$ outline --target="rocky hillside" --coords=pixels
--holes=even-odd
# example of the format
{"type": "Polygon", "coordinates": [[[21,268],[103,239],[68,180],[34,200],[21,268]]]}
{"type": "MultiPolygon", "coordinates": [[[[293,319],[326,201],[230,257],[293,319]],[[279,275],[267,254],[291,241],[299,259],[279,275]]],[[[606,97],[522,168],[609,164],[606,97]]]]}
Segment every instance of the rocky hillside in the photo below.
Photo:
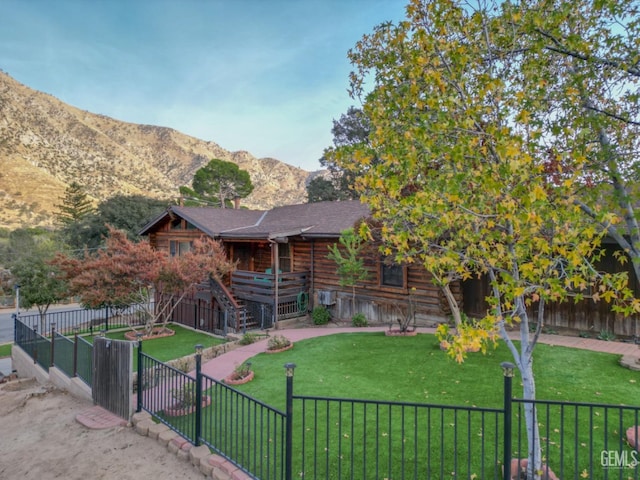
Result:
{"type": "Polygon", "coordinates": [[[251,196],[243,200],[243,205],[253,209],[305,202],[305,183],[310,173],[272,158],[257,159],[246,151],[228,152],[215,143],[197,139],[169,128],[121,122],[102,115],[97,115],[68,105],[47,94],[32,90],[0,71],[0,227],[15,228],[21,226],[48,226],[53,224],[52,213],[56,211],[67,185],[74,180],[86,187],[87,192],[98,202],[116,194],[141,194],[163,199],[176,197],[180,186],[190,184],[196,170],[213,158],[232,161],[249,172],[255,188],[251,196]]]}

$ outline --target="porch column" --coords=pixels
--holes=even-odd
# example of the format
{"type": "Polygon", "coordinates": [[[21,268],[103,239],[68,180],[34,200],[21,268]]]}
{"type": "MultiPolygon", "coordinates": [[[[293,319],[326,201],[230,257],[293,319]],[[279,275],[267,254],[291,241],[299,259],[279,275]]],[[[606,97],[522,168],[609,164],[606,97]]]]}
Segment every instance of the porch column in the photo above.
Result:
{"type": "Polygon", "coordinates": [[[273,249],[274,255],[273,263],[275,268],[274,269],[274,308],[273,306],[274,314],[274,327],[277,328],[278,316],[278,298],[279,292],[278,288],[279,272],[279,243],[276,241],[274,244],[275,248],[273,249]]]}

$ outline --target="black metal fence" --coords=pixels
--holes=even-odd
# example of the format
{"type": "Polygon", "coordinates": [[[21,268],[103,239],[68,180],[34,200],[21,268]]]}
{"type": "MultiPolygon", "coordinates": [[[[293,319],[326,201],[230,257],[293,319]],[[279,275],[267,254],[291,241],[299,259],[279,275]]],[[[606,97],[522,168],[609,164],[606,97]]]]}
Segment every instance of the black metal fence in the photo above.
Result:
{"type": "Polygon", "coordinates": [[[528,401],[520,399],[513,399],[512,455],[514,459],[527,459],[527,440],[525,420],[525,408],[535,406],[536,420],[540,428],[541,461],[560,479],[638,479],[640,475],[640,454],[629,443],[640,446],[638,428],[633,428],[640,425],[640,407],[634,406],[614,405],[542,400],[528,401]],[[630,439],[625,435],[631,430],[630,439]]]}
{"type": "Polygon", "coordinates": [[[107,330],[120,327],[144,325],[148,318],[147,312],[149,308],[153,311],[153,304],[146,309],[141,305],[134,305],[123,308],[107,307],[99,309],[80,309],[64,311],[50,312],[43,314],[20,314],[20,320],[26,325],[39,331],[43,336],[47,336],[54,326],[56,331],[62,334],[69,334],[77,330],[81,333],[87,332],[93,334],[102,330],[107,330]]]}
{"type": "MultiPolygon", "coordinates": [[[[293,395],[293,365],[286,365],[286,408],[284,413],[200,372],[200,355],[196,355],[196,373],[192,377],[149,356],[138,348],[138,411],[145,410],[196,445],[205,444],[255,478],[291,480],[294,476],[309,479],[377,478],[410,479],[511,479],[511,469],[523,470],[530,449],[525,422],[527,408],[535,407],[535,422],[539,428],[539,461],[560,479],[640,479],[639,431],[640,406],[513,399],[511,366],[505,365],[503,405],[498,408],[440,405],[293,395]]],[[[46,369],[53,364],[66,372],[70,370],[91,385],[91,344],[79,337],[74,339],[74,349],[54,331],[51,335],[53,342],[16,318],[14,342],[46,369]]]]}
{"type": "Polygon", "coordinates": [[[226,336],[229,330],[229,326],[235,326],[235,320],[222,309],[205,304],[202,304],[196,300],[187,300],[183,299],[172,311],[171,321],[177,323],[199,330],[226,336]]]}
{"type": "Polygon", "coordinates": [[[75,354],[74,369],[75,373],[83,382],[89,386],[93,385],[93,345],[82,337],[76,337],[74,356],[75,354]]]}
{"type": "Polygon", "coordinates": [[[495,409],[329,398],[294,396],[295,404],[295,444],[294,471],[305,479],[361,478],[366,479],[400,478],[413,479],[452,478],[468,478],[499,479],[503,476],[499,467],[504,456],[501,446],[503,410],[495,409]]]}
{"type": "Polygon", "coordinates": [[[138,346],[138,382],[137,411],[144,410],[191,442],[197,445],[204,444],[220,455],[230,460],[241,469],[256,478],[275,479],[284,478],[285,452],[286,414],[201,373],[200,356],[196,356],[196,376],[192,377],[143,353],[143,348],[138,346]]]}
{"type": "Polygon", "coordinates": [[[69,377],[77,376],[88,385],[92,386],[93,356],[93,345],[80,337],[76,333],[72,339],[59,334],[53,327],[48,336],[44,336],[38,333],[35,327],[30,327],[22,321],[22,317],[14,316],[14,343],[30,356],[38,365],[48,372],[50,367],[54,366],[60,369],[69,377]]]}

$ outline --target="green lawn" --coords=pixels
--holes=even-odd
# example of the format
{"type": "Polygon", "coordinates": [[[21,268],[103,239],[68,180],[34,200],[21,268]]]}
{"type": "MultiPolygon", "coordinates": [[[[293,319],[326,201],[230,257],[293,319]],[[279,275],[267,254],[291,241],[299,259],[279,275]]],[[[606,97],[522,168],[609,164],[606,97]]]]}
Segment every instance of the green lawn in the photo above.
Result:
{"type": "MultiPolygon", "coordinates": [[[[143,341],[143,352],[159,360],[164,362],[192,354],[195,352],[194,345],[201,344],[205,348],[225,343],[224,339],[200,332],[185,328],[179,325],[171,324],[168,326],[177,333],[172,336],[143,341]]],[[[124,340],[126,331],[110,332],[106,332],[106,337],[118,340],[124,340]]],[[[92,343],[95,336],[85,336],[84,338],[92,343]]],[[[137,355],[134,355],[134,370],[137,369],[137,355]]],[[[137,347],[133,349],[137,353],[137,347]]]]}
{"type": "MultiPolygon", "coordinates": [[[[502,408],[504,376],[499,363],[513,360],[504,343],[486,354],[472,353],[464,364],[458,364],[441,351],[434,336],[385,337],[383,333],[353,333],[314,338],[298,342],[293,349],[279,354],[259,354],[251,359],[255,380],[237,388],[268,404],[285,409],[285,363],[295,363],[294,394],[432,404],[502,408]]],[[[501,420],[464,411],[390,406],[367,406],[363,403],[322,401],[303,405],[295,401],[295,445],[307,444],[307,456],[293,460],[297,473],[318,469],[333,478],[365,475],[369,478],[401,478],[406,464],[411,470],[415,464],[434,478],[440,478],[441,472],[456,470],[461,478],[491,478],[497,473],[496,460],[501,458],[501,424],[501,420]],[[365,458],[369,470],[365,473],[353,469],[363,465],[365,458]],[[394,454],[387,455],[392,444],[394,454]],[[480,437],[487,443],[480,447],[480,437]]],[[[619,356],[541,344],[536,347],[534,363],[538,399],[611,404],[640,404],[640,374],[618,366],[619,356]]],[[[574,409],[554,406],[538,408],[544,455],[557,474],[561,469],[564,479],[587,473],[588,478],[600,478],[604,475],[600,462],[600,451],[620,448],[620,432],[638,419],[628,412],[618,420],[618,412],[579,407],[579,416],[574,418],[574,409]]],[[[520,381],[517,375],[513,383],[515,397],[523,396],[520,381]]],[[[514,456],[527,456],[518,452],[518,442],[514,440],[514,456]]],[[[520,416],[514,403],[514,426],[520,416]]]]}
{"type": "Polygon", "coordinates": [[[10,343],[8,344],[0,345],[0,358],[7,357],[11,356],[11,352],[12,344],[10,343]]]}
{"type": "MultiPolygon", "coordinates": [[[[412,337],[387,337],[382,333],[349,333],[308,339],[297,343],[293,349],[279,354],[260,354],[252,358],[252,369],[256,372],[255,380],[238,388],[268,403],[280,406],[284,404],[284,390],[285,378],[283,365],[288,362],[296,363],[294,386],[296,394],[457,405],[501,406],[503,397],[503,374],[499,363],[512,360],[511,354],[503,343],[486,354],[472,352],[463,364],[458,364],[441,351],[434,336],[425,334],[412,337]]],[[[620,367],[616,355],[539,344],[535,349],[534,370],[536,375],[537,397],[541,399],[622,404],[636,400],[640,405],[640,373],[620,367]]],[[[517,376],[514,380],[514,396],[522,395],[519,380],[517,376]]]]}

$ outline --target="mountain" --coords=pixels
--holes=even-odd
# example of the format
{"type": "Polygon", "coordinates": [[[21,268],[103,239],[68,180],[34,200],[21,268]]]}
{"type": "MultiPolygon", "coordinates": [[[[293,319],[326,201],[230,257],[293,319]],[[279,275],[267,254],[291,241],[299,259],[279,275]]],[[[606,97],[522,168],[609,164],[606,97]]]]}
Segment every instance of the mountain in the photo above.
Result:
{"type": "Polygon", "coordinates": [[[0,227],[52,226],[54,222],[53,216],[67,186],[74,180],[82,185],[95,201],[99,202],[117,194],[140,194],[161,199],[177,198],[179,186],[190,184],[196,171],[213,158],[231,161],[249,172],[255,188],[253,193],[241,202],[244,207],[263,209],[306,201],[305,183],[311,173],[272,158],[256,158],[246,151],[229,152],[213,142],[197,139],[170,128],[129,123],[81,110],[60,101],[53,96],[30,89],[0,70],[0,227]]]}

